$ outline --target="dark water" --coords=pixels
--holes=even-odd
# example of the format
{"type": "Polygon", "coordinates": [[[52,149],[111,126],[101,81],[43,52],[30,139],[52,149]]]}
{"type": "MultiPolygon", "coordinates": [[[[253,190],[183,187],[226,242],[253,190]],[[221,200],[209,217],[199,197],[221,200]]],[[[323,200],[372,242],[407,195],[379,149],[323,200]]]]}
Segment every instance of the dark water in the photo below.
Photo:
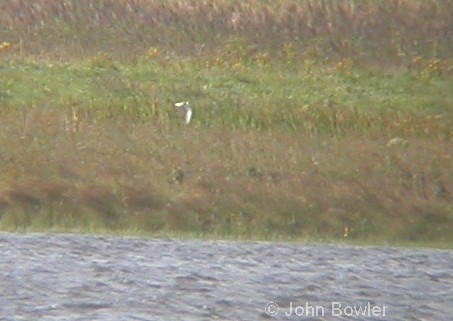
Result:
{"type": "Polygon", "coordinates": [[[222,242],[162,240],[122,237],[101,237],[74,235],[30,235],[0,234],[0,320],[229,320],[233,321],[274,320],[453,320],[453,251],[358,247],[269,243],[222,242]],[[266,305],[277,316],[271,317],[265,312],[266,305]],[[365,311],[366,316],[355,316],[365,311]]]}

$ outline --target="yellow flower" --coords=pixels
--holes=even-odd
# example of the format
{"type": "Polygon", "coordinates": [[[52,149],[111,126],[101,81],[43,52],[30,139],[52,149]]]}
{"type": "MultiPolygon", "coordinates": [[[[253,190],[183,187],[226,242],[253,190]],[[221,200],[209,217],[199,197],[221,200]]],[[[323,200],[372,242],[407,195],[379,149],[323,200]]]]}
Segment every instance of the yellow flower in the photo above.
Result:
{"type": "Polygon", "coordinates": [[[347,71],[351,69],[354,65],[354,61],[352,59],[346,58],[344,59],[343,59],[339,62],[336,65],[337,72],[338,71],[347,71]]]}
{"type": "Polygon", "coordinates": [[[0,51],[6,50],[10,48],[11,46],[12,45],[8,42],[2,42],[0,45],[0,51]]]}
{"type": "Polygon", "coordinates": [[[243,65],[240,63],[235,63],[231,68],[236,71],[240,71],[245,69],[243,65]]]}
{"type": "Polygon", "coordinates": [[[156,58],[158,55],[159,57],[160,52],[158,47],[150,47],[146,55],[146,59],[150,60],[156,58]]]}

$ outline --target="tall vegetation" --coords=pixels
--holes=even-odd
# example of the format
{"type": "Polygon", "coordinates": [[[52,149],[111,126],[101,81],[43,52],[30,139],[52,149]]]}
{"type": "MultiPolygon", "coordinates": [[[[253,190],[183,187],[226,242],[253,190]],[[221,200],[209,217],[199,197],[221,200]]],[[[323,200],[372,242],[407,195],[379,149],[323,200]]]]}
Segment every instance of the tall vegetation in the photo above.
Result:
{"type": "Polygon", "coordinates": [[[242,238],[330,240],[377,242],[408,242],[451,246],[453,222],[453,151],[451,144],[453,117],[452,5],[443,0],[333,1],[135,0],[40,1],[8,0],[0,2],[0,147],[0,228],[8,230],[104,231],[242,238]],[[172,104],[187,99],[194,105],[194,121],[186,128],[172,104]]]}

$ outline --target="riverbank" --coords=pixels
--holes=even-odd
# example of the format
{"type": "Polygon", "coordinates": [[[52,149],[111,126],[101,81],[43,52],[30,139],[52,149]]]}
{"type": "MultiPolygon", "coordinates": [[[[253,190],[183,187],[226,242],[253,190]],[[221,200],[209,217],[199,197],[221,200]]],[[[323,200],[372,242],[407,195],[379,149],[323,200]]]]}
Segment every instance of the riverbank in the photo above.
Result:
{"type": "MultiPolygon", "coordinates": [[[[58,28],[49,21],[51,4],[27,16],[33,31],[44,38],[42,43],[30,47],[31,34],[14,32],[22,27],[21,22],[8,32],[0,54],[1,81],[0,90],[1,119],[0,228],[9,231],[63,231],[128,233],[216,238],[386,243],[437,244],[445,248],[453,244],[453,152],[451,145],[453,122],[452,63],[442,56],[424,55],[420,46],[411,48],[417,54],[403,57],[387,53],[387,63],[377,64],[340,50],[331,56],[326,48],[300,47],[301,41],[285,42],[274,51],[268,50],[269,43],[237,35],[233,27],[228,37],[210,41],[206,30],[205,51],[184,55],[174,47],[144,41],[127,57],[122,49],[111,47],[96,52],[100,34],[82,33],[80,11],[62,17],[58,28]],[[188,127],[183,126],[183,116],[175,111],[173,103],[188,99],[194,106],[194,119],[188,127]],[[67,52],[68,46],[57,37],[64,30],[74,32],[72,40],[82,41],[88,50],[67,52]],[[53,35],[55,42],[52,46],[44,40],[53,35]],[[42,14],[40,28],[33,23],[42,14]]],[[[121,24],[116,28],[104,30],[104,36],[116,29],[120,35],[121,24]]],[[[198,29],[207,28],[190,20],[198,29]]],[[[433,9],[413,6],[413,10],[433,9]]]]}

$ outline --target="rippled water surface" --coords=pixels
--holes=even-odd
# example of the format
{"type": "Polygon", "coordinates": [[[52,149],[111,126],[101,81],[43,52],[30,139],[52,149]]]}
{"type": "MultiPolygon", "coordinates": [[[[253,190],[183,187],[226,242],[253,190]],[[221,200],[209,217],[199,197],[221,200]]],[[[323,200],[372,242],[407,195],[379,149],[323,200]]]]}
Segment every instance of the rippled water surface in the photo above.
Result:
{"type": "Polygon", "coordinates": [[[36,235],[0,234],[0,320],[235,320],[239,321],[258,320],[453,320],[453,251],[429,250],[270,243],[224,242],[163,240],[126,237],[102,237],[75,235],[36,235]],[[357,311],[366,315],[357,317],[357,311]]]}

